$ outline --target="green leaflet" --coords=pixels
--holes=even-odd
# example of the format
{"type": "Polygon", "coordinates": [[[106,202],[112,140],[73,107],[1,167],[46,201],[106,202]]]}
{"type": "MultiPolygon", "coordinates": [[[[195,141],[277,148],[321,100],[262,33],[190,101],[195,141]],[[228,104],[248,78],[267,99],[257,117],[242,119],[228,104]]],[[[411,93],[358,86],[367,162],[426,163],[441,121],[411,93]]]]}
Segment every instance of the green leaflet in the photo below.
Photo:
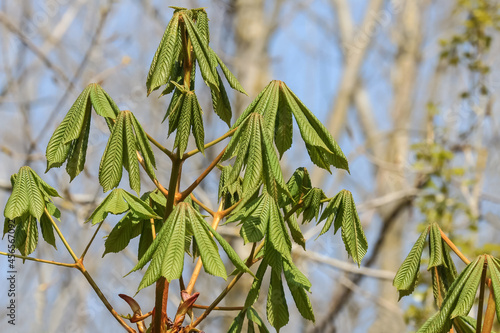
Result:
{"type": "Polygon", "coordinates": [[[247,309],[247,317],[249,321],[249,323],[254,323],[258,326],[259,330],[260,333],[269,333],[269,332],[264,322],[260,317],[257,312],[253,307],[251,307],[247,309]]]}
{"type": "MultiPolygon", "coordinates": [[[[142,214],[136,215],[134,211],[142,212],[142,201],[148,202],[154,212],[159,216],[164,213],[166,200],[162,193],[153,192],[148,192],[143,195],[140,200],[134,196],[127,197],[132,207],[115,226],[111,231],[105,241],[105,249],[103,256],[111,252],[116,253],[121,251],[129,244],[130,240],[140,235],[138,254],[139,260],[152,242],[152,237],[151,220],[142,214]]],[[[154,220],[156,230],[160,230],[163,224],[161,219],[154,220]]]]}
{"type": "Polygon", "coordinates": [[[478,262],[464,286],[453,310],[450,316],[451,319],[455,318],[459,316],[467,316],[471,309],[474,304],[476,294],[481,280],[481,276],[484,266],[485,260],[485,256],[480,256],[478,262]]]}
{"type": "MultiPolygon", "coordinates": [[[[223,263],[219,255],[217,246],[214,240],[210,234],[204,227],[203,224],[206,224],[205,220],[198,214],[192,208],[188,207],[189,220],[202,261],[204,268],[207,273],[227,279],[227,274],[223,263]]],[[[189,205],[186,203],[182,203],[180,204],[189,205]]]]}
{"type": "Polygon", "coordinates": [[[431,224],[429,240],[429,245],[430,257],[428,266],[427,270],[429,270],[433,267],[439,266],[444,264],[444,259],[442,245],[442,240],[440,232],[440,228],[436,222],[431,224]]]}
{"type": "Polygon", "coordinates": [[[248,95],[244,89],[236,78],[230,71],[220,58],[216,53],[212,51],[213,54],[221,68],[221,69],[229,84],[233,89],[238,91],[246,95],[248,95]]]}
{"type": "MultiPolygon", "coordinates": [[[[218,233],[207,223],[203,220],[202,226],[214,236],[219,244],[223,249],[233,264],[239,271],[248,273],[253,276],[254,276],[253,272],[248,268],[228,242],[218,233]]],[[[195,211],[198,216],[201,217],[201,215],[199,212],[195,211]]]]}
{"type": "Polygon", "coordinates": [[[311,284],[307,278],[295,267],[291,261],[285,260],[283,263],[284,273],[286,281],[295,302],[296,306],[300,313],[304,318],[315,322],[315,318],[312,306],[306,292],[310,290],[311,284]]]}
{"type": "Polygon", "coordinates": [[[277,272],[273,269],[271,272],[271,277],[268,294],[266,309],[267,317],[269,322],[277,331],[288,323],[289,319],[289,314],[281,278],[281,274],[277,272]]]}
{"type": "Polygon", "coordinates": [[[236,131],[234,135],[231,139],[222,160],[227,160],[236,154],[236,158],[229,178],[229,182],[235,181],[245,165],[245,173],[243,179],[243,192],[256,187],[263,181],[266,186],[266,190],[277,202],[279,193],[289,194],[283,178],[280,165],[269,134],[265,128],[265,123],[263,117],[258,113],[252,113],[241,125],[236,131]]]}
{"type": "Polygon", "coordinates": [[[106,218],[109,213],[116,215],[123,213],[129,209],[136,217],[143,219],[151,219],[149,218],[157,219],[162,218],[154,212],[150,206],[140,199],[122,189],[114,189],[101,203],[94,211],[90,217],[85,221],[87,222],[92,221],[93,226],[94,225],[101,222],[106,218]]]}
{"type": "Polygon", "coordinates": [[[89,85],[90,89],[90,99],[93,107],[97,114],[103,117],[108,118],[115,119],[120,111],[116,104],[107,93],[100,85],[94,83],[89,85]]]}
{"type": "Polygon", "coordinates": [[[129,244],[130,240],[140,235],[143,228],[142,221],[139,219],[134,219],[133,214],[129,211],[115,226],[111,231],[105,241],[105,250],[103,254],[103,258],[107,253],[117,253],[123,250],[129,244]]]}
{"type": "Polygon", "coordinates": [[[465,316],[460,316],[458,317],[453,319],[453,325],[457,332],[458,333],[475,333],[476,331],[476,320],[473,318],[465,316]]]}
{"type": "Polygon", "coordinates": [[[228,333],[240,333],[242,330],[244,322],[246,310],[242,310],[235,318],[232,323],[228,331],[228,333]]]}
{"type": "Polygon", "coordinates": [[[115,125],[114,125],[106,147],[100,163],[99,172],[99,182],[103,188],[103,191],[106,192],[113,188],[118,186],[121,180],[122,174],[124,149],[123,144],[123,136],[125,119],[123,111],[118,116],[115,125]]]}
{"type": "Polygon", "coordinates": [[[348,253],[353,259],[359,265],[367,250],[368,245],[357,212],[352,196],[351,192],[346,190],[342,190],[333,198],[323,212],[318,223],[326,219],[328,219],[318,237],[327,232],[330,228],[335,217],[334,228],[334,234],[341,227],[343,240],[348,253]]]}
{"type": "Polygon", "coordinates": [[[263,260],[259,266],[254,279],[250,290],[245,301],[245,308],[250,307],[256,302],[259,296],[260,290],[266,270],[267,270],[268,264],[264,258],[263,260]]]}
{"type": "Polygon", "coordinates": [[[177,88],[173,96],[165,118],[169,117],[169,135],[175,130],[177,130],[174,147],[178,149],[180,156],[184,153],[188,144],[190,132],[192,132],[194,136],[197,148],[204,154],[204,129],[202,115],[203,113],[195,93],[192,91],[187,91],[183,92],[177,88]]]}
{"type": "MultiPolygon", "coordinates": [[[[472,272],[477,265],[481,257],[480,257],[473,262],[469,264],[455,280],[448,290],[450,290],[446,296],[439,312],[428,320],[416,333],[438,333],[449,330],[451,326],[450,315],[457,303],[457,300],[460,295],[472,272]]],[[[484,261],[484,256],[482,260],[484,261]]]]}
{"type": "Polygon", "coordinates": [[[101,160],[99,171],[99,180],[104,192],[118,186],[121,180],[123,166],[128,171],[130,187],[138,194],[140,193],[140,178],[139,161],[137,151],[142,154],[147,172],[154,177],[155,159],[148,141],[147,136],[132,112],[128,111],[121,111],[118,116],[114,125],[105,150],[101,160]]]}
{"type": "Polygon", "coordinates": [[[412,293],[416,285],[418,278],[421,259],[426,237],[429,231],[429,227],[427,227],[421,234],[413,246],[410,252],[401,265],[397,272],[395,277],[393,281],[393,285],[398,289],[399,293],[399,299],[412,293]]]}
{"type": "Polygon", "coordinates": [[[57,127],[48,143],[46,151],[47,165],[47,171],[54,167],[59,167],[66,161],[68,161],[66,169],[72,181],[84,168],[85,161],[90,129],[91,113],[92,105],[98,115],[105,117],[109,125],[109,120],[116,118],[119,111],[115,103],[107,93],[97,84],[93,83],[88,85],[79,96],[64,118],[60,125],[57,127]]]}
{"type": "Polygon", "coordinates": [[[14,245],[19,251],[23,256],[27,256],[32,253],[33,253],[36,248],[38,241],[38,230],[37,223],[35,217],[29,215],[25,217],[18,218],[18,223],[14,232],[14,245]]]}
{"type": "Polygon", "coordinates": [[[274,80],[269,83],[257,97],[247,108],[232,127],[233,129],[239,126],[253,113],[257,113],[262,115],[266,121],[266,127],[271,135],[281,156],[291,147],[292,141],[293,128],[291,118],[292,113],[295,118],[310,157],[313,162],[320,167],[330,171],[330,166],[343,169],[349,171],[347,159],[338,145],[324,126],[314,115],[283,82],[274,80]]]}
{"type": "Polygon", "coordinates": [[[179,56],[181,49],[181,39],[179,22],[180,14],[179,12],[175,12],[167,27],[152,61],[146,83],[148,96],[153,91],[175,78],[171,78],[174,65],[179,56]]]}
{"type": "Polygon", "coordinates": [[[447,293],[451,284],[452,284],[457,275],[457,271],[449,253],[448,245],[442,240],[442,245],[444,260],[444,264],[436,267],[430,271],[432,274],[433,292],[437,307],[440,307],[442,303],[443,298],[447,293]]]}
{"type": "Polygon", "coordinates": [[[30,215],[38,219],[40,219],[51,196],[59,196],[57,191],[44,182],[30,167],[24,166],[19,169],[18,173],[10,178],[14,180],[12,193],[7,202],[4,211],[4,216],[10,220],[14,220],[16,218],[30,215]]]}

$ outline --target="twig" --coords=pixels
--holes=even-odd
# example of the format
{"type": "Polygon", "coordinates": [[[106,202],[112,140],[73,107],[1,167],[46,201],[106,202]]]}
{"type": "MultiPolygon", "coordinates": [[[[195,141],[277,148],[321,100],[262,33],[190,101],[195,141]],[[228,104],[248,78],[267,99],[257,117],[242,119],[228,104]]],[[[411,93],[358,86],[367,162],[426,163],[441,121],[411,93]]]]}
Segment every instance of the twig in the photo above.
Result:
{"type": "Polygon", "coordinates": [[[66,248],[75,262],[75,263],[79,263],[79,259],[74,252],[63,235],[62,234],[59,228],[53,219],[46,207],[44,209],[45,214],[47,215],[60,238],[66,248]]]}
{"type": "MultiPolygon", "coordinates": [[[[227,133],[220,137],[204,145],[204,149],[208,148],[222,141],[228,137],[232,136],[237,129],[238,128],[236,128],[227,132],[227,133]]],[[[196,154],[201,151],[199,149],[195,149],[191,151],[184,154],[182,158],[184,160],[196,154]]]]}
{"type": "Polygon", "coordinates": [[[4,252],[0,252],[0,255],[9,256],[11,256],[25,260],[28,260],[37,262],[50,264],[60,266],[74,268],[78,267],[75,263],[71,264],[52,261],[36,258],[14,254],[4,252]]]}
{"type": "Polygon", "coordinates": [[[205,170],[188,188],[181,193],[180,199],[177,201],[181,202],[188,196],[215,167],[220,161],[222,158],[226,150],[226,148],[224,148],[205,170]]]}
{"type": "Polygon", "coordinates": [[[83,261],[86,254],[91,245],[97,234],[103,223],[102,221],[98,226],[92,237],[87,245],[85,249],[80,257],[80,260],[83,261]]]}
{"type": "MultiPolygon", "coordinates": [[[[235,307],[225,306],[227,307],[221,306],[223,307],[216,307],[212,308],[212,310],[225,311],[240,311],[244,309],[244,307],[242,306],[233,306],[235,307]]],[[[193,308],[203,309],[207,309],[210,307],[205,305],[199,305],[195,304],[194,303],[193,308]]]]}
{"type": "Polygon", "coordinates": [[[493,326],[495,315],[495,311],[496,307],[495,305],[494,294],[491,283],[491,279],[488,279],[489,296],[488,300],[487,307],[484,318],[484,323],[482,331],[482,333],[491,333],[492,328],[493,326]]]}
{"type": "Polygon", "coordinates": [[[191,193],[190,196],[192,200],[206,211],[212,216],[214,216],[215,212],[203,203],[198,199],[191,193]]]}
{"type": "Polygon", "coordinates": [[[167,155],[170,159],[174,158],[174,154],[172,152],[162,145],[156,140],[153,137],[146,133],[146,135],[150,142],[152,143],[159,149],[167,155]]]}
{"type": "Polygon", "coordinates": [[[441,237],[447,244],[457,255],[464,263],[469,264],[470,262],[471,261],[467,259],[456,246],[444,233],[440,228],[441,237]]]}

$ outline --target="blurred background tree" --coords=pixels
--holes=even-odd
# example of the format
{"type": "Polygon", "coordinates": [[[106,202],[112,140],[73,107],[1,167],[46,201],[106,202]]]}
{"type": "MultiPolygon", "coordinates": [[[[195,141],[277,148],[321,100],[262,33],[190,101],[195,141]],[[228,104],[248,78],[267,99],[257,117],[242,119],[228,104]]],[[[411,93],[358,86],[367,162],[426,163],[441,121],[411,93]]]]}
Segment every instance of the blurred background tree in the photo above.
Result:
{"type": "MultiPolygon", "coordinates": [[[[167,141],[165,124],[160,124],[169,99],[157,99],[158,92],[146,98],[145,82],[149,65],[172,11],[167,6],[206,7],[211,19],[212,46],[237,76],[250,97],[231,95],[238,115],[272,78],[285,81],[323,122],[339,142],[350,161],[351,177],[338,170],[332,177],[310,164],[313,185],[321,185],[330,197],[344,187],[353,191],[369,241],[369,250],[360,270],[348,261],[337,234],[307,244],[308,252],[294,251],[296,259],[313,284],[311,300],[316,313],[316,327],[293,314],[286,332],[400,332],[416,330],[435,310],[429,281],[420,286],[412,297],[399,302],[391,279],[415,240],[421,223],[436,220],[469,257],[485,252],[499,256],[500,200],[500,127],[497,96],[500,89],[499,36],[499,1],[430,0],[264,0],[164,1],[24,0],[0,2],[0,202],[4,205],[11,190],[9,176],[25,164],[42,174],[45,169],[44,149],[51,134],[82,89],[90,82],[100,82],[122,109],[131,109],[153,137],[167,141]]],[[[120,330],[79,273],[50,266],[17,261],[20,321],[13,332],[63,332],[116,331],[120,330]]],[[[72,243],[83,247],[93,231],[83,222],[104,196],[96,179],[99,160],[108,138],[105,122],[91,133],[85,173],[68,186],[67,174],[51,169],[44,178],[63,192],[64,201],[58,202],[67,223],[60,227],[72,243]]],[[[101,239],[90,250],[95,259],[86,265],[119,312],[127,313],[129,307],[117,295],[137,289],[137,275],[121,279],[135,264],[134,249],[127,256],[110,254],[99,260],[105,248],[101,239]]],[[[306,159],[305,147],[297,144],[285,158],[285,179],[306,159]]],[[[207,320],[206,332],[223,332],[232,320],[221,312],[207,320]]],[[[217,179],[209,177],[196,192],[199,197],[214,200],[217,192],[217,179]]],[[[39,244],[36,257],[65,261],[64,252],[58,253],[46,244],[39,244]]],[[[217,119],[207,119],[207,142],[224,133],[217,119]]],[[[241,303],[248,292],[243,283],[225,302],[232,305],[241,303]]],[[[153,292],[150,287],[137,295],[144,307],[153,307],[153,292]]],[[[202,294],[198,300],[203,305],[217,295],[225,284],[215,285],[210,278],[212,295],[202,294]]],[[[189,165],[193,173],[203,169],[213,155],[189,165]]],[[[166,183],[166,171],[171,166],[167,163],[158,165],[158,179],[166,183]]],[[[109,219],[97,236],[105,238],[116,221],[109,219]]],[[[228,225],[219,230],[227,236],[237,235],[238,229],[228,225]]],[[[207,111],[211,106],[209,94],[200,96],[200,102],[207,111]]],[[[312,240],[320,231],[311,225],[305,237],[312,240]]],[[[0,260],[1,271],[6,272],[6,260],[0,260]]],[[[6,293],[6,284],[0,283],[0,294],[6,293]]],[[[234,244],[245,252],[243,244],[234,244]]],[[[0,316],[6,311],[2,305],[0,316]]]]}

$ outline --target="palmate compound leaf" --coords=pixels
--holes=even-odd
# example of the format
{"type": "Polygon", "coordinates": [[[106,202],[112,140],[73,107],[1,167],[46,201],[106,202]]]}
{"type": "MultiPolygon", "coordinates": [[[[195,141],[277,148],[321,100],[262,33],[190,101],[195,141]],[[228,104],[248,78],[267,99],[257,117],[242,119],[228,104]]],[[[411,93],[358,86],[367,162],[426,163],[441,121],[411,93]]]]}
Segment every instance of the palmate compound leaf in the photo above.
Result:
{"type": "Polygon", "coordinates": [[[426,227],[417,240],[413,246],[410,252],[403,262],[401,266],[398,270],[393,281],[393,285],[396,287],[399,292],[399,299],[405,296],[409,295],[413,292],[417,282],[419,273],[421,258],[426,238],[430,228],[426,227]]]}
{"type": "Polygon", "coordinates": [[[280,195],[285,195],[290,196],[288,189],[284,181],[280,165],[269,134],[265,127],[265,122],[263,117],[258,113],[251,113],[247,118],[235,132],[229,143],[223,158],[224,161],[236,155],[236,159],[232,167],[232,171],[229,177],[229,182],[236,181],[241,171],[245,166],[242,188],[244,192],[259,186],[263,181],[266,191],[277,201],[280,195]]]}
{"type": "Polygon", "coordinates": [[[307,150],[311,159],[316,165],[329,171],[331,166],[349,171],[347,159],[340,148],[331,135],[318,119],[314,115],[282,81],[271,81],[247,108],[232,127],[233,129],[239,126],[253,113],[258,113],[264,116],[266,123],[266,127],[273,135],[276,146],[281,155],[291,147],[291,140],[293,129],[291,125],[291,113],[295,118],[297,123],[302,137],[306,145],[307,150]]]}
{"type": "Polygon", "coordinates": [[[147,172],[154,177],[155,159],[145,133],[132,112],[126,110],[119,113],[102,157],[99,170],[99,180],[104,192],[118,186],[121,180],[123,166],[128,171],[130,187],[139,195],[140,190],[140,179],[139,162],[137,152],[141,153],[143,157],[147,172]]]}
{"type": "Polygon", "coordinates": [[[351,192],[346,190],[342,190],[333,198],[323,212],[317,224],[326,219],[326,222],[318,237],[325,233],[331,228],[332,222],[334,222],[334,232],[335,234],[340,227],[342,232],[342,238],[348,253],[359,266],[362,259],[366,253],[368,246],[354,202],[351,192]]]}
{"type": "MultiPolygon", "coordinates": [[[[451,327],[451,319],[450,317],[452,312],[457,306],[457,302],[461,294],[469,280],[474,270],[478,267],[482,270],[484,261],[484,256],[480,256],[475,261],[470,263],[455,280],[448,290],[450,290],[444,299],[442,306],[436,315],[432,316],[416,333],[436,333],[447,332],[451,327]]],[[[466,292],[469,288],[465,288],[466,292]]]]}
{"type": "Polygon", "coordinates": [[[87,222],[92,221],[93,226],[94,225],[101,222],[106,218],[109,213],[116,215],[121,214],[129,210],[132,214],[141,219],[158,219],[160,218],[147,203],[124,190],[119,188],[113,190],[98,206],[86,221],[87,222]]]}
{"type": "Polygon", "coordinates": [[[442,244],[442,240],[440,232],[440,228],[436,222],[431,224],[429,239],[429,247],[430,255],[429,262],[427,270],[429,270],[433,267],[444,265],[444,258],[442,244]]]}
{"type": "Polygon", "coordinates": [[[110,119],[114,119],[119,111],[117,106],[111,98],[99,85],[94,83],[87,86],[79,96],[64,118],[60,125],[57,127],[48,143],[46,151],[47,165],[47,171],[54,167],[59,167],[66,161],[68,161],[66,169],[72,181],[83,170],[85,162],[90,129],[91,113],[92,105],[98,115],[105,117],[106,121],[110,124],[110,119]]]}
{"type": "Polygon", "coordinates": [[[199,104],[198,100],[194,91],[183,91],[180,96],[175,94],[171,101],[172,109],[168,109],[166,117],[169,117],[169,134],[176,129],[177,131],[174,144],[174,148],[177,148],[180,155],[184,154],[187,147],[191,130],[193,134],[197,148],[204,154],[204,130],[202,114],[203,114],[202,110],[199,104]]]}
{"type": "Polygon", "coordinates": [[[237,255],[231,247],[213,228],[209,226],[198,211],[194,209],[192,205],[186,202],[182,202],[177,205],[164,224],[156,238],[131,272],[143,268],[150,260],[151,262],[139,286],[139,290],[148,286],[157,281],[161,276],[165,277],[168,281],[179,278],[182,273],[184,259],[185,245],[185,235],[188,230],[192,231],[199,249],[205,271],[211,274],[227,278],[226,272],[216,244],[212,238],[212,234],[226,253],[232,262],[239,270],[247,272],[253,275],[249,269],[237,255]]]}
{"type": "MultiPolygon", "coordinates": [[[[144,253],[151,244],[153,240],[152,233],[151,219],[147,218],[142,215],[138,215],[134,214],[134,209],[130,209],[123,217],[113,228],[105,241],[105,250],[102,257],[108,253],[116,253],[122,251],[129,243],[132,239],[140,235],[138,251],[138,259],[140,259],[144,253]]],[[[141,196],[141,200],[148,204],[158,216],[162,215],[165,211],[166,199],[162,193],[157,190],[145,193],[141,196]]],[[[154,219],[155,230],[160,230],[163,224],[163,219],[154,219]]],[[[139,199],[134,197],[131,201],[133,207],[142,203],[134,203],[139,199]]]]}
{"type": "Polygon", "coordinates": [[[4,234],[9,231],[9,221],[13,221],[15,227],[14,236],[14,244],[21,254],[26,256],[32,253],[36,248],[38,241],[38,232],[37,219],[40,223],[43,237],[50,244],[55,247],[55,238],[53,232],[53,227],[45,209],[52,215],[59,217],[61,212],[53,205],[51,197],[59,196],[56,190],[43,181],[30,167],[25,166],[20,168],[17,174],[12,175],[11,180],[13,187],[12,193],[8,200],[4,210],[5,222],[7,229],[4,225],[4,234]]]}

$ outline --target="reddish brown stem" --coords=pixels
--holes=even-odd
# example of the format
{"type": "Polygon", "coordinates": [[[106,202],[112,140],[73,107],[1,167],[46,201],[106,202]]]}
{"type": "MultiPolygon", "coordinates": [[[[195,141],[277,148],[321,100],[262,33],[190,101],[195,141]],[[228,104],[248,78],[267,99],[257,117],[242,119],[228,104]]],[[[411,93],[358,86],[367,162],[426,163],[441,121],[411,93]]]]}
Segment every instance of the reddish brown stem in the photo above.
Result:
{"type": "Polygon", "coordinates": [[[452,251],[456,253],[457,255],[464,263],[469,264],[470,262],[461,252],[452,241],[448,238],[444,232],[440,229],[441,236],[442,238],[452,250],[452,251]]]}

